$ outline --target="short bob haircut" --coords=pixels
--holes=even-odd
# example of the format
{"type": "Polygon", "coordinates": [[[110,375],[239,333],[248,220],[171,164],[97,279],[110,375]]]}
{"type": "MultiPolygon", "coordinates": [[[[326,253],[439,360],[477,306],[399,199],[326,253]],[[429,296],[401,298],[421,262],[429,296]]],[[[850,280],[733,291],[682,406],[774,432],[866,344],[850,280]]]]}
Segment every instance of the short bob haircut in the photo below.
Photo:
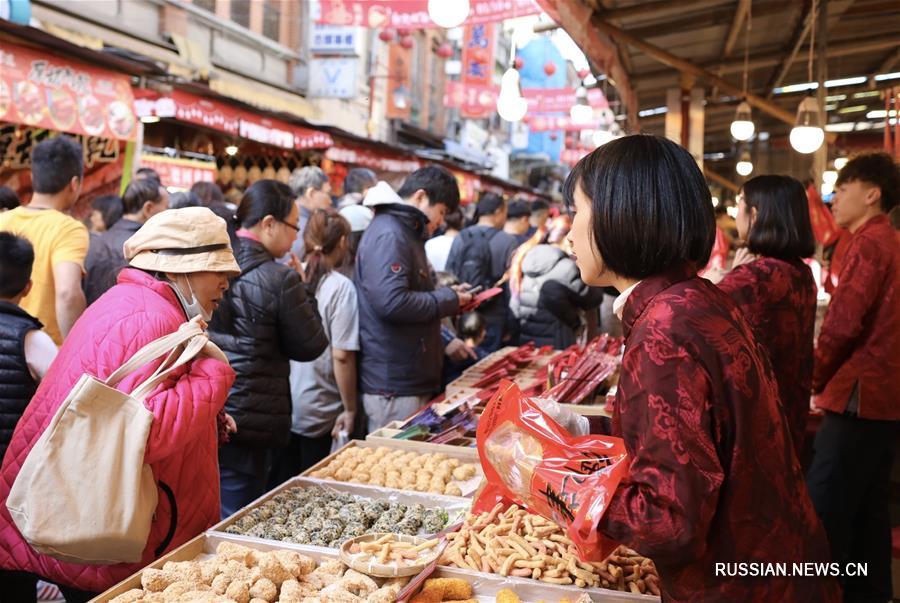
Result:
{"type": "Polygon", "coordinates": [[[883,152],[871,152],[862,154],[852,157],[840,171],[835,186],[855,181],[861,181],[880,188],[881,194],[880,205],[883,212],[888,213],[900,203],[900,167],[891,156],[883,152]]]}
{"type": "Polygon", "coordinates": [[[778,175],[761,175],[753,178],[744,183],[742,189],[745,203],[756,210],[756,217],[748,235],[747,247],[753,254],[785,260],[797,260],[812,256],[815,251],[815,240],[812,230],[809,214],[808,199],[803,185],[793,177],[778,175]]]}
{"type": "Polygon", "coordinates": [[[580,160],[565,181],[563,192],[568,207],[573,207],[576,187],[580,187],[592,203],[592,229],[595,243],[605,265],[613,272],[625,278],[640,279],[676,268],[701,269],[708,263],[715,237],[715,216],[708,186],[693,157],[682,147],[666,139],[648,135],[631,135],[607,143],[580,160]]]}

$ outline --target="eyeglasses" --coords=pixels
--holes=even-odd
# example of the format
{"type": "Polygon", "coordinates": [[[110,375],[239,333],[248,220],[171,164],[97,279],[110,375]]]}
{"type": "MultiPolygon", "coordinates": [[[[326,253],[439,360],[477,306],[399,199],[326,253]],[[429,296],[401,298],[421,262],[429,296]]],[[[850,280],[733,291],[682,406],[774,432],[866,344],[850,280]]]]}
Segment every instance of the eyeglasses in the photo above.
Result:
{"type": "Polygon", "coordinates": [[[296,232],[300,233],[300,228],[296,225],[286,221],[282,220],[277,221],[291,228],[296,232]]]}

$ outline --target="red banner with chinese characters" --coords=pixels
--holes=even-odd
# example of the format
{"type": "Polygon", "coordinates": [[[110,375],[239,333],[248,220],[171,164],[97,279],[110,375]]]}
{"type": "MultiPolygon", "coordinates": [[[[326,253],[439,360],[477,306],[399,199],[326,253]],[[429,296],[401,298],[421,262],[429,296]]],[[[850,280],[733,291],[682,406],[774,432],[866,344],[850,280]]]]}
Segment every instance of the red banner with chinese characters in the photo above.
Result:
{"type": "Polygon", "coordinates": [[[216,163],[191,159],[167,157],[166,156],[141,154],[140,166],[154,169],[160,176],[160,180],[164,186],[185,189],[189,189],[195,182],[216,182],[216,163]]]}
{"type": "Polygon", "coordinates": [[[325,153],[325,158],[335,162],[344,163],[366,167],[382,171],[400,173],[410,173],[422,167],[421,162],[416,159],[406,158],[402,156],[393,156],[363,149],[332,146],[325,153]]]}
{"type": "Polygon", "coordinates": [[[560,158],[561,162],[568,165],[573,166],[586,155],[592,151],[582,148],[566,148],[561,151],[560,158]]]}
{"type": "MultiPolygon", "coordinates": [[[[461,83],[464,89],[480,89],[493,87],[494,55],[496,40],[496,24],[473,24],[465,26],[461,58],[462,60],[461,83]]],[[[493,106],[485,106],[480,103],[466,103],[461,108],[461,117],[466,118],[476,118],[483,117],[493,112],[493,106]]]]}
{"type": "MultiPolygon", "coordinates": [[[[463,117],[483,117],[494,112],[499,91],[499,87],[491,85],[474,85],[461,82],[447,82],[445,90],[444,105],[449,108],[459,108],[463,117]]],[[[528,104],[528,113],[532,115],[542,113],[563,112],[567,114],[576,101],[576,90],[572,88],[548,89],[527,88],[523,90],[523,95],[528,104]]],[[[588,104],[597,110],[610,107],[601,89],[588,89],[588,104]]],[[[581,126],[576,127],[570,123],[571,128],[566,126],[546,129],[592,129],[581,126]]],[[[558,119],[547,116],[542,116],[547,120],[558,119]]]]}
{"type": "MultiPolygon", "coordinates": [[[[348,26],[359,26],[378,29],[394,27],[415,28],[439,28],[428,15],[428,0],[320,0],[321,11],[317,23],[348,26]]],[[[466,25],[481,23],[494,23],[517,17],[539,14],[543,11],[534,0],[471,0],[469,14],[465,21],[466,25]]],[[[450,3],[456,0],[443,0],[450,3]]]]}
{"type": "Polygon", "coordinates": [[[232,105],[213,99],[206,98],[176,89],[165,97],[154,91],[141,89],[135,91],[135,111],[140,116],[170,117],[258,142],[287,149],[327,148],[335,143],[329,134],[261,116],[232,105]]]}
{"type": "Polygon", "coordinates": [[[136,132],[136,120],[133,109],[133,99],[130,82],[127,76],[5,42],[0,49],[0,120],[41,128],[96,137],[132,140],[136,132]]]}

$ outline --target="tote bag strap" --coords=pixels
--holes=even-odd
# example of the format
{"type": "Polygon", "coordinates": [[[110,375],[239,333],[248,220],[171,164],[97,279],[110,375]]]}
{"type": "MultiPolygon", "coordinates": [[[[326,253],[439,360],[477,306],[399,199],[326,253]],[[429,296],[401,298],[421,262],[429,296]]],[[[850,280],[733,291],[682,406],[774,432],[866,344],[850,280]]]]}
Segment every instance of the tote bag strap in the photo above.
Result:
{"type": "Polygon", "coordinates": [[[142,402],[147,395],[151,392],[174,371],[183,365],[192,360],[198,355],[209,342],[208,338],[204,335],[196,335],[187,344],[179,356],[173,362],[172,359],[177,351],[173,351],[149,378],[134,388],[131,393],[131,397],[142,402]]]}
{"type": "Polygon", "coordinates": [[[199,335],[204,335],[201,327],[196,322],[188,322],[176,331],[150,342],[141,348],[105,380],[105,384],[114,388],[126,377],[141,367],[165,354],[174,353],[184,343],[199,335]]]}

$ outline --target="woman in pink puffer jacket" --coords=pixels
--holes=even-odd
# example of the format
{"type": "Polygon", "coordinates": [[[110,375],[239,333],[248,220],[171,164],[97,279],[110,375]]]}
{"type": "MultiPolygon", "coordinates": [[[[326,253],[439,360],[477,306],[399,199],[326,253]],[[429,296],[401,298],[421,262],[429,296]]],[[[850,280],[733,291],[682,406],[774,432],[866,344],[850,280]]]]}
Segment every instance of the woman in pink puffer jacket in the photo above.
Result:
{"type": "MultiPolygon", "coordinates": [[[[37,577],[60,585],[68,602],[87,600],[210,527],[219,517],[218,435],[217,420],[235,376],[227,362],[203,355],[178,370],[145,399],[145,405],[155,415],[144,454],[158,484],[158,504],[142,561],[133,564],[83,565],[65,562],[37,553],[20,535],[6,508],[7,497],[24,460],[77,380],[86,372],[103,380],[144,345],[176,330],[189,319],[200,315],[207,321],[228,286],[227,278],[240,272],[232,254],[224,221],[205,208],[187,208],[155,214],[125,245],[125,255],[131,266],[120,273],[117,284],[87,309],[75,325],[16,428],[0,473],[0,599],[19,602],[35,600],[34,582],[37,577]]],[[[162,360],[156,360],[124,379],[116,389],[128,392],[149,376],[162,360]]]]}

